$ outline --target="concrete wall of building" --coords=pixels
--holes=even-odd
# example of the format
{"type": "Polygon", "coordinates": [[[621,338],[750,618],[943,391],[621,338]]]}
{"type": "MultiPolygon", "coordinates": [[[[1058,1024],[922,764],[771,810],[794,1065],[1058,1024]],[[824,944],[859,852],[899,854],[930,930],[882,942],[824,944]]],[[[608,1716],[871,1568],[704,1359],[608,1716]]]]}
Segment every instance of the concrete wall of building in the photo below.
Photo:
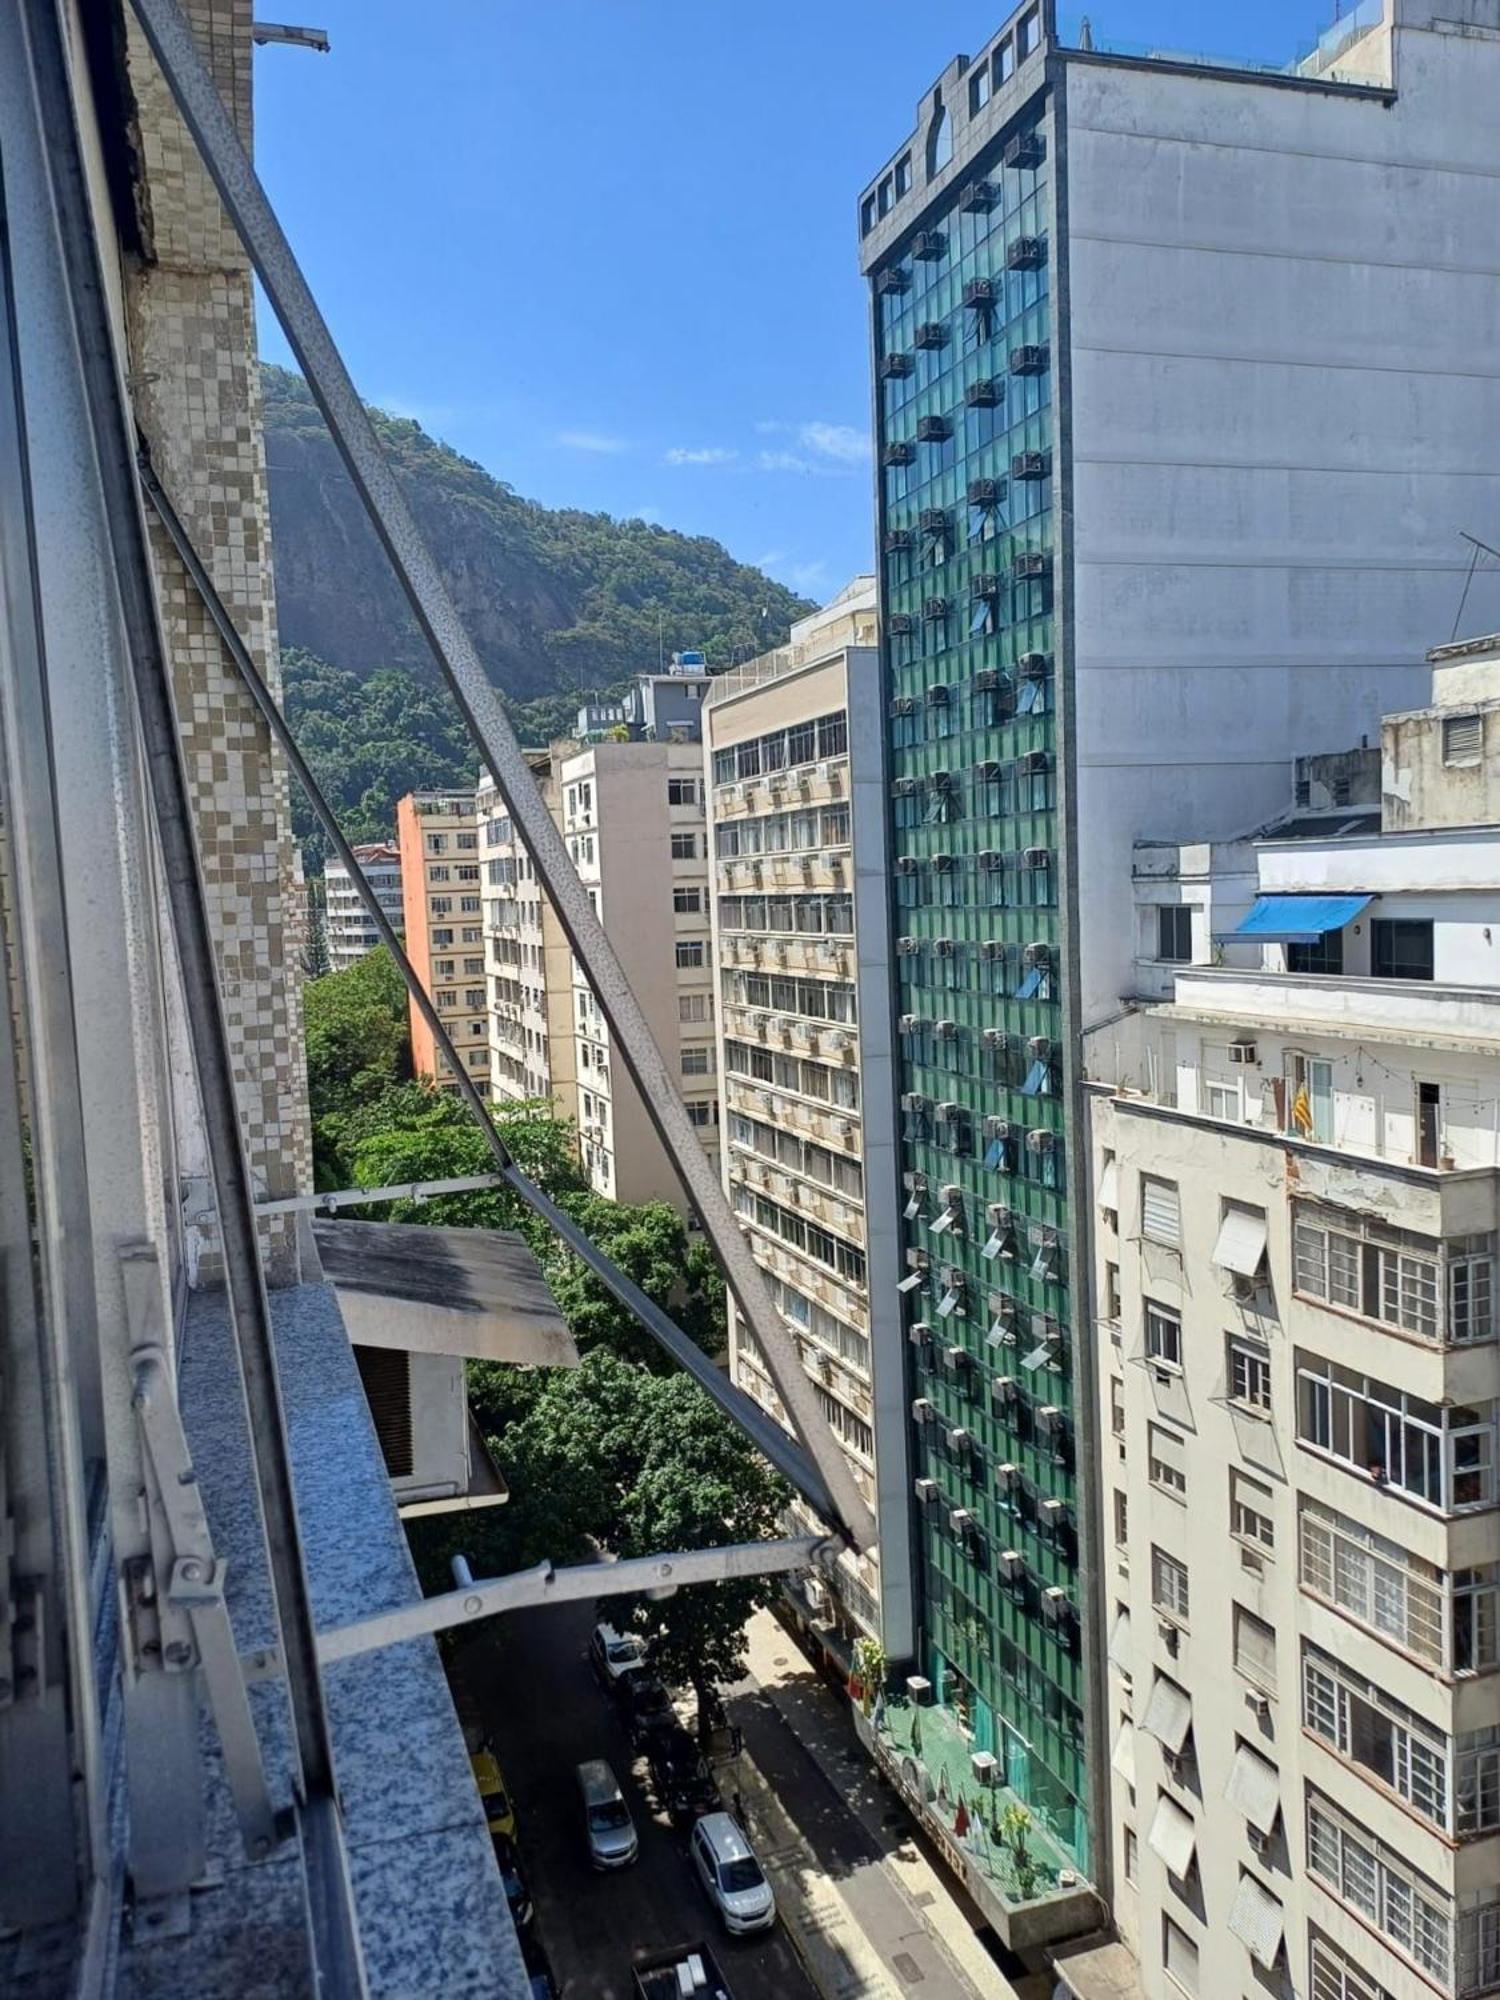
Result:
{"type": "MultiPolygon", "coordinates": [[[[470,1075],[483,1089],[489,1074],[488,1027],[477,810],[474,793],[408,794],[397,803],[397,833],[401,856],[403,916],[406,952],[470,1075]],[[468,912],[461,907],[466,898],[475,904],[468,912]],[[475,1050],[484,1060],[470,1059],[475,1050]]],[[[451,1071],[426,1022],[415,1006],[408,1006],[414,1073],[453,1088],[451,1071]]]]}
{"type": "Polygon", "coordinates": [[[1382,734],[1382,805],[1384,826],[1394,831],[1500,824],[1500,703],[1492,686],[1487,699],[1384,718],[1382,734]],[[1461,749],[1450,732],[1460,719],[1471,724],[1478,742],[1472,751],[1466,729],[1461,749]]]}
{"type": "MultiPolygon", "coordinates": [[[[1117,892],[1120,840],[1236,831],[1280,806],[1293,754],[1344,747],[1373,716],[1423,694],[1425,640],[1451,616],[1468,557],[1453,525],[1500,506],[1500,482],[1488,441],[1500,423],[1500,387],[1490,363],[1500,326],[1500,249],[1491,188],[1500,148],[1492,107],[1500,82],[1500,43],[1440,33],[1398,33],[1395,103],[1220,74],[1082,60],[1066,64],[1068,324],[1072,401],[1078,876],[1084,925],[1082,1020],[1102,1018],[1124,989],[1134,948],[1128,907],[1117,892]]],[[[1492,576],[1465,614],[1484,630],[1495,625],[1492,576]]]]}

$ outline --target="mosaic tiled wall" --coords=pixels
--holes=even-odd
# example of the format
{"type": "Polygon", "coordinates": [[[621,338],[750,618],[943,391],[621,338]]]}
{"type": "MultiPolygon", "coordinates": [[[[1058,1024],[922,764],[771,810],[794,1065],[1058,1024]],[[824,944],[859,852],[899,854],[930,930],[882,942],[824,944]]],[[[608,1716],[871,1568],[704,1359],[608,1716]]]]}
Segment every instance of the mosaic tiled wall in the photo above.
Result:
{"type": "MultiPolygon", "coordinates": [[[[261,671],[278,691],[280,679],[250,268],[152,58],[132,24],[128,62],[138,113],[146,259],[127,273],[126,304],[135,406],[162,479],[261,671]]],[[[197,828],[252,1171],[266,1194],[286,1195],[312,1185],[287,773],[175,556],[157,530],[158,576],[197,820],[197,828]]],[[[250,0],[188,0],[187,12],[243,137],[251,137],[250,0]]],[[[284,1222],[267,1229],[268,1274],[273,1284],[296,1280],[296,1236],[284,1222]]]]}

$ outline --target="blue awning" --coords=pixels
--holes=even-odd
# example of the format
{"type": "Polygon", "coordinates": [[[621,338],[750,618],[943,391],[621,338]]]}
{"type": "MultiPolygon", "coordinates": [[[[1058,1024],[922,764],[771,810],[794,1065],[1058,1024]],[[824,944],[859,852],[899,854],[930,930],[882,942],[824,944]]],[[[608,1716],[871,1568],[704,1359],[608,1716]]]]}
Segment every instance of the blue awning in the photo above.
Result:
{"type": "Polygon", "coordinates": [[[1365,909],[1372,898],[1367,894],[1338,896],[1278,895],[1259,897],[1249,914],[1227,935],[1270,943],[1316,943],[1324,934],[1342,929],[1365,909]]]}

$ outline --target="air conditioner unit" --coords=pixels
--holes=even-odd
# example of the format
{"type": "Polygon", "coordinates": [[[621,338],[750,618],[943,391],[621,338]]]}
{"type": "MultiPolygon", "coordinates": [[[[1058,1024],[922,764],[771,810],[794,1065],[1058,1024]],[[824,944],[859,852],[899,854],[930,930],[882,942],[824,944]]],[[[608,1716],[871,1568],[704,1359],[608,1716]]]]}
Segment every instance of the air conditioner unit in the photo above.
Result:
{"type": "Polygon", "coordinates": [[[1071,1608],[1065,1591],[1056,1585],[1043,1589],[1041,1606],[1043,1617],[1050,1623],[1056,1624],[1065,1621],[1071,1608]]]}
{"type": "Polygon", "coordinates": [[[910,855],[901,855],[896,858],[896,870],[898,874],[905,876],[915,875],[919,871],[920,864],[917,857],[910,855]]]}
{"type": "Polygon", "coordinates": [[[898,954],[906,956],[915,956],[920,954],[922,947],[922,941],[915,937],[900,937],[897,942],[898,954]]]}
{"type": "Polygon", "coordinates": [[[1177,1653],[1180,1641],[1180,1632],[1178,1627],[1169,1620],[1159,1620],[1157,1629],[1159,1638],[1169,1653],[1174,1655],[1177,1653]]]}
{"type": "Polygon", "coordinates": [[[929,1100],[919,1092],[903,1093],[900,1099],[900,1108],[903,1113],[916,1115],[925,1113],[929,1107],[929,1100]]]}
{"type": "Polygon", "coordinates": [[[1030,847],[1024,850],[1024,863],[1027,868],[1035,870],[1049,868],[1052,862],[1052,851],[1042,847],[1030,847]]]}
{"type": "Polygon", "coordinates": [[[1163,1748],[1161,1752],[1161,1761],[1165,1775],[1175,1784],[1183,1785],[1185,1781],[1186,1760],[1184,1754],[1163,1748]]]}
{"type": "Polygon", "coordinates": [[[962,1508],[954,1508],[949,1515],[949,1526],[953,1534],[960,1539],[965,1538],[975,1527],[974,1517],[970,1510],[962,1508]]]}
{"type": "Polygon", "coordinates": [[[913,1014],[906,1014],[899,1017],[898,1028],[901,1035],[912,1035],[921,1031],[922,1023],[920,1017],[913,1014]]]}
{"type": "Polygon", "coordinates": [[[935,1025],[935,1034],[939,1040],[953,1040],[957,1034],[957,1023],[950,1019],[939,1019],[935,1025]]]}
{"type": "Polygon", "coordinates": [[[1023,962],[1029,967],[1048,966],[1051,962],[1051,946],[1044,941],[1035,941],[1026,945],[1023,950],[1023,962]]]}
{"type": "Polygon", "coordinates": [[[965,1349],[960,1345],[953,1345],[946,1348],[944,1352],[945,1364],[950,1373],[958,1374],[965,1369],[969,1358],[965,1349]]]}
{"type": "Polygon", "coordinates": [[[942,958],[951,958],[955,951],[955,944],[953,939],[944,937],[934,940],[932,948],[935,956],[942,958]]]}
{"type": "Polygon", "coordinates": [[[1043,1036],[1028,1037],[1028,1052],[1034,1061],[1049,1061],[1053,1052],[1053,1044],[1051,1038],[1043,1036]]]}
{"type": "Polygon", "coordinates": [[[1049,1130],[1039,1128],[1028,1132],[1026,1136],[1027,1151],[1039,1155],[1053,1152],[1056,1142],[1056,1135],[1049,1130]]]}
{"type": "Polygon", "coordinates": [[[962,305],[967,308],[986,307],[992,304],[995,298],[995,281],[990,278],[977,278],[965,283],[962,294],[962,305]]]}
{"type": "Polygon", "coordinates": [[[1058,1406],[1042,1406],[1036,1413],[1037,1430],[1049,1434],[1055,1434],[1062,1430],[1065,1420],[1065,1412],[1058,1406]]]}
{"type": "Polygon", "coordinates": [[[1007,1492],[1016,1488],[1020,1483],[1022,1475],[1019,1466],[1012,1462],[1006,1462],[997,1466],[995,1472],[996,1489],[1007,1492]]]}
{"type": "Polygon", "coordinates": [[[1254,1065],[1257,1061],[1257,1046],[1254,1042],[1241,1040],[1229,1043],[1228,1050],[1229,1061],[1233,1064],[1254,1065]]]}
{"type": "Polygon", "coordinates": [[[1020,1551],[1009,1549],[1000,1552],[997,1558],[997,1567],[1002,1577],[1012,1581],[1025,1575],[1026,1567],[1024,1555],[1020,1551]]]}
{"type": "MultiPolygon", "coordinates": [[[[1015,1135],[1017,1128],[1009,1121],[998,1116],[986,1115],[984,1122],[984,1130],[986,1138],[999,1140],[1003,1142],[1011,1140],[1015,1135]]],[[[988,1031],[998,1033],[1004,1031],[988,1031]]]]}
{"type": "Polygon", "coordinates": [[[931,262],[941,257],[946,249],[946,240],[942,232],[934,230],[921,230],[913,236],[911,244],[911,253],[914,258],[931,262]]]}
{"type": "Polygon", "coordinates": [[[1039,681],[1045,679],[1047,672],[1047,657],[1040,653],[1033,652],[1021,655],[1017,662],[1017,671],[1021,679],[1029,681],[1039,681]]]}
{"type": "Polygon", "coordinates": [[[987,1751],[975,1751],[970,1754],[971,1773],[975,1781],[983,1787],[992,1787],[997,1779],[998,1766],[995,1756],[987,1751]]]}
{"type": "Polygon", "coordinates": [[[956,1455],[963,1455],[972,1443],[971,1433],[966,1429],[960,1427],[947,1430],[946,1441],[948,1449],[956,1455]]]}
{"type": "Polygon", "coordinates": [[[932,1420],[934,1412],[932,1403],[927,1398],[918,1398],[913,1401],[911,1408],[911,1414],[914,1422],[924,1425],[932,1420]]]}
{"type": "Polygon", "coordinates": [[[924,1505],[929,1505],[937,1499],[938,1489],[935,1481],[926,1477],[919,1477],[914,1480],[914,1491],[917,1501],[924,1505]]]}
{"type": "Polygon", "coordinates": [[[1269,1696],[1258,1690],[1247,1690],[1245,1696],[1246,1705],[1261,1720],[1269,1719],[1273,1711],[1273,1706],[1269,1696]]]}
{"type": "Polygon", "coordinates": [[[929,1323],[922,1321],[917,1321],[912,1323],[908,1330],[908,1340],[913,1346],[922,1347],[930,1343],[932,1339],[932,1329],[929,1323]]]}
{"type": "Polygon", "coordinates": [[[1014,1377],[995,1377],[991,1385],[992,1401],[996,1406],[1008,1406],[1018,1401],[1019,1387],[1014,1377]]]}
{"type": "Polygon", "coordinates": [[[1271,1838],[1269,1833],[1247,1822],[1246,1829],[1246,1837],[1252,1852],[1259,1856],[1265,1856],[1271,1844],[1271,1838]]]}

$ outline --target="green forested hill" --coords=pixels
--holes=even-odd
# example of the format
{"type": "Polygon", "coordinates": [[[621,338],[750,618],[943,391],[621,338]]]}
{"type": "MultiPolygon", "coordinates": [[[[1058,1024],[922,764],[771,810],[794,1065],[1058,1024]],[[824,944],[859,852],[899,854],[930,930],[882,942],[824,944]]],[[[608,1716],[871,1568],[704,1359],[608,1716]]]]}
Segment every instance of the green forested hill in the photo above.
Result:
{"type": "MultiPolygon", "coordinates": [[[[501,690],[522,701],[608,687],[657,662],[658,650],[702,646],[713,666],[782,642],[790,621],[812,607],[760,571],[734,560],[719,543],[646,523],[536,505],[408,420],[374,412],[375,421],[487,669],[501,690]]],[[[427,668],[428,655],[304,383],[296,374],[264,368],[266,444],[281,643],[365,681],[384,667],[427,668]]]]}

